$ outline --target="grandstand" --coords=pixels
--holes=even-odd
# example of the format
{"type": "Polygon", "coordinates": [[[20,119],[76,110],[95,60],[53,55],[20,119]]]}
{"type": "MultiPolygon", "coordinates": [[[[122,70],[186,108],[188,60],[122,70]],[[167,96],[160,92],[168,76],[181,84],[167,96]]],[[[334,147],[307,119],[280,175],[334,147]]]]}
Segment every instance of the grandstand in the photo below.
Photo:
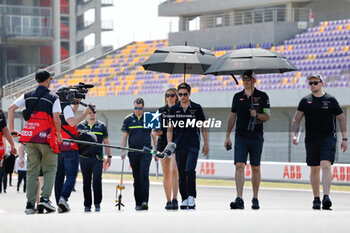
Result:
{"type": "MultiPolygon", "coordinates": [[[[253,45],[253,47],[260,47],[273,50],[282,54],[288,58],[299,70],[299,71],[282,74],[271,74],[259,75],[257,84],[260,89],[265,90],[285,89],[300,88],[304,89],[308,86],[305,81],[305,77],[312,73],[316,72],[322,74],[325,79],[325,87],[348,87],[350,83],[349,74],[346,70],[350,70],[349,42],[350,32],[350,20],[341,20],[337,21],[329,21],[321,22],[319,26],[308,29],[307,33],[297,34],[293,39],[285,41],[283,45],[273,47],[271,43],[266,43],[253,45]]],[[[167,46],[167,40],[158,40],[154,41],[137,42],[127,46],[125,49],[118,50],[102,59],[86,66],[82,69],[77,69],[71,74],[66,74],[64,77],[53,82],[52,88],[55,89],[62,85],[72,85],[80,82],[97,83],[97,86],[88,94],[92,97],[111,95],[139,95],[163,93],[168,87],[176,87],[183,79],[183,75],[179,74],[172,75],[157,73],[149,71],[144,71],[141,65],[157,48],[167,46]]],[[[242,88],[242,81],[236,86],[231,77],[217,77],[209,75],[205,78],[200,75],[188,75],[188,81],[194,88],[192,93],[203,92],[217,92],[238,90],[242,88]]],[[[218,57],[235,49],[246,48],[250,45],[243,45],[239,46],[226,46],[210,48],[215,54],[218,57]]]]}
{"type": "MultiPolygon", "coordinates": [[[[311,73],[321,73],[325,80],[326,91],[337,97],[345,112],[348,117],[347,125],[350,129],[350,94],[349,90],[350,80],[350,56],[349,52],[350,20],[329,20],[319,22],[317,26],[301,30],[291,30],[292,35],[278,43],[272,37],[270,41],[256,35],[255,41],[247,41],[241,43],[233,38],[229,43],[218,44],[217,41],[204,36],[204,40],[212,43],[208,46],[192,43],[188,45],[200,46],[210,49],[218,57],[232,50],[250,47],[248,42],[252,42],[252,47],[259,47],[276,51],[284,55],[297,67],[299,71],[280,74],[272,74],[258,75],[257,87],[268,92],[272,108],[272,119],[265,124],[265,144],[262,159],[266,161],[288,161],[305,162],[305,152],[303,143],[297,147],[289,145],[290,141],[289,126],[299,100],[309,92],[304,78],[311,73]]],[[[137,97],[142,97],[145,101],[146,110],[154,110],[163,104],[163,95],[165,90],[170,87],[175,87],[183,81],[183,75],[179,74],[172,75],[143,70],[141,65],[157,48],[169,45],[173,45],[170,39],[150,41],[133,42],[123,47],[108,53],[103,56],[91,61],[86,60],[85,64],[58,76],[52,83],[53,91],[62,85],[71,85],[80,82],[92,83],[96,86],[89,92],[89,96],[86,102],[91,102],[96,104],[98,108],[98,117],[107,122],[110,133],[111,144],[119,145],[121,136],[120,129],[124,117],[132,111],[132,102],[137,97]]],[[[228,113],[234,93],[242,89],[242,81],[237,86],[230,76],[195,75],[187,75],[187,80],[193,88],[191,99],[203,106],[207,117],[213,117],[223,122],[222,128],[217,131],[211,131],[209,135],[210,152],[209,159],[232,159],[232,153],[227,152],[223,147],[228,113]]],[[[262,27],[280,22],[268,22],[266,23],[253,23],[249,25],[241,25],[246,33],[249,28],[262,27]]],[[[350,151],[343,155],[338,151],[336,162],[350,162],[350,151]]],[[[184,4],[200,4],[201,0],[195,1],[171,1],[173,6],[180,6],[184,4]]],[[[3,105],[4,110],[13,100],[13,93],[8,91],[10,98],[3,98],[3,105]]],[[[220,30],[224,33],[223,37],[229,37],[230,33],[229,26],[214,29],[220,30]]],[[[194,36],[188,33],[189,41],[194,36]]],[[[21,124],[18,118],[16,125],[21,124]]],[[[282,30],[280,34],[286,32],[282,30]]]]}
{"type": "MultiPolygon", "coordinates": [[[[282,53],[298,67],[299,71],[280,74],[274,74],[258,75],[258,88],[267,91],[271,98],[273,119],[266,124],[266,147],[264,148],[263,159],[273,161],[287,161],[288,133],[288,116],[292,117],[299,99],[308,91],[305,78],[309,74],[315,72],[321,73],[325,79],[326,90],[336,95],[343,95],[348,91],[349,77],[347,70],[349,70],[349,43],[347,39],[350,34],[349,26],[350,20],[343,20],[339,21],[328,21],[322,22],[316,27],[311,28],[280,45],[274,46],[270,43],[255,44],[251,47],[261,47],[282,53]]],[[[168,45],[168,40],[157,40],[132,43],[122,49],[114,51],[102,59],[98,59],[81,69],[77,69],[73,73],[67,74],[61,79],[55,80],[53,84],[54,89],[63,84],[72,85],[82,81],[97,84],[95,88],[91,90],[89,100],[96,103],[108,119],[113,119],[112,130],[119,136],[113,137],[112,142],[119,143],[120,136],[118,132],[124,115],[130,107],[133,99],[140,96],[145,99],[147,108],[151,110],[162,105],[162,96],[165,90],[170,87],[176,87],[183,79],[183,75],[179,74],[172,75],[143,70],[141,65],[157,48],[168,45]]],[[[195,75],[188,75],[187,79],[193,88],[193,99],[204,106],[207,114],[223,121],[224,125],[222,132],[211,132],[210,141],[211,147],[215,152],[211,152],[210,158],[231,159],[232,155],[225,152],[221,145],[223,141],[226,119],[233,95],[237,91],[242,89],[242,81],[237,86],[230,76],[195,75]],[[221,100],[219,104],[216,100],[221,100]]],[[[250,45],[233,45],[208,48],[218,57],[234,49],[245,48],[250,45]]],[[[292,147],[292,161],[304,161],[304,147],[292,147]]],[[[339,97],[345,106],[350,105],[349,100],[339,97]]],[[[349,159],[344,156],[340,156],[338,161],[348,161],[349,159]]]]}

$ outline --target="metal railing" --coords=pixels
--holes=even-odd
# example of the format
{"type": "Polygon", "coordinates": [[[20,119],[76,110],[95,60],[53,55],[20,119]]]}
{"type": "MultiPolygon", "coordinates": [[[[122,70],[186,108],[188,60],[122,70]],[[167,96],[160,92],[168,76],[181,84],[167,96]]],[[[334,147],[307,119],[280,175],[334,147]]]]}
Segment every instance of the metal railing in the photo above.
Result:
{"type": "Polygon", "coordinates": [[[86,21],[78,22],[77,25],[77,30],[82,30],[88,27],[89,27],[95,23],[95,20],[84,20],[86,21]]]}
{"type": "Polygon", "coordinates": [[[27,27],[19,26],[15,26],[13,27],[6,27],[6,36],[12,37],[13,36],[20,36],[41,37],[52,37],[53,33],[53,31],[51,27],[27,27]]]}
{"type": "Polygon", "coordinates": [[[114,5],[113,0],[101,0],[101,4],[104,5],[114,5]]]}
{"type": "Polygon", "coordinates": [[[102,20],[101,25],[102,30],[113,30],[113,20],[102,20]]]}
{"type": "MultiPolygon", "coordinates": [[[[71,70],[88,63],[97,58],[102,56],[102,55],[112,51],[112,48],[104,49],[103,46],[99,45],[90,50],[76,55],[68,58],[62,61],[45,68],[56,73],[55,77],[58,77],[63,74],[71,70]]],[[[23,93],[36,87],[37,83],[35,80],[35,73],[31,74],[16,80],[3,86],[3,97],[6,98],[16,97],[23,93]]]]}
{"type": "Polygon", "coordinates": [[[50,7],[38,7],[26,6],[4,5],[0,5],[0,31],[5,34],[2,36],[20,36],[43,37],[47,37],[52,36],[52,11],[50,7]]]}
{"type": "Polygon", "coordinates": [[[0,14],[12,15],[25,16],[38,16],[47,17],[51,18],[51,8],[49,7],[41,7],[27,6],[7,5],[1,5],[0,3],[0,14]]]}
{"type": "MultiPolygon", "coordinates": [[[[307,8],[290,8],[292,9],[284,8],[262,8],[258,9],[239,11],[232,12],[198,16],[200,19],[200,26],[201,30],[218,27],[225,27],[239,25],[255,24],[259,23],[272,22],[281,22],[285,21],[290,22],[300,22],[298,21],[310,22],[311,9],[307,8]]],[[[193,16],[183,19],[182,25],[187,24],[192,20],[193,20],[193,16]]],[[[182,26],[180,30],[184,31],[188,31],[190,27],[182,26]]]]}

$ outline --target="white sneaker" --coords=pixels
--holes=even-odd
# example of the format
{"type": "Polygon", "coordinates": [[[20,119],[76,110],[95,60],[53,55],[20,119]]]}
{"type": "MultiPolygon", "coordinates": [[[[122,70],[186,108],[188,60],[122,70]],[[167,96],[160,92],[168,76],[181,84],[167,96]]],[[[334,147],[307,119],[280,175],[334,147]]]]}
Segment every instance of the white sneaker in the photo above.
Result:
{"type": "Polygon", "coordinates": [[[188,199],[188,208],[191,209],[195,209],[195,198],[193,196],[189,196],[188,199]]]}
{"type": "Polygon", "coordinates": [[[60,214],[61,213],[69,212],[70,210],[69,206],[67,202],[64,197],[60,197],[60,199],[58,205],[58,206],[61,210],[60,214]]]}
{"type": "Polygon", "coordinates": [[[188,209],[188,199],[184,199],[186,200],[183,200],[180,206],[180,209],[188,209]]]}

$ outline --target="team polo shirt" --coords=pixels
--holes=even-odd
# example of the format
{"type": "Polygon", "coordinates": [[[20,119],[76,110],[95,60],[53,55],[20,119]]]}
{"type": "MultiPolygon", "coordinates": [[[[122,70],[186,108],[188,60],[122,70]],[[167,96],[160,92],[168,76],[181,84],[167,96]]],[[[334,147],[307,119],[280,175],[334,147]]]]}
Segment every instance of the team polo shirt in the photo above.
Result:
{"type": "MultiPolygon", "coordinates": [[[[94,125],[90,125],[87,120],[84,121],[78,124],[77,128],[82,130],[86,130],[90,131],[96,135],[98,144],[103,142],[103,139],[107,139],[108,137],[108,131],[106,126],[105,123],[101,122],[102,121],[97,120],[94,125]]],[[[94,153],[90,153],[93,154],[102,155],[103,153],[103,147],[99,146],[95,146],[97,147],[94,147],[95,152],[94,153]]]]}
{"type": "Polygon", "coordinates": [[[151,148],[151,129],[146,129],[144,128],[143,117],[139,118],[133,113],[125,117],[121,130],[123,132],[124,132],[128,133],[128,143],[129,147],[137,149],[143,149],[144,146],[151,148]]]}
{"type": "Polygon", "coordinates": [[[343,112],[336,98],[326,92],[322,97],[316,97],[312,94],[310,94],[301,99],[300,104],[299,102],[298,110],[304,113],[305,119],[306,136],[306,140],[316,140],[322,138],[331,136],[335,136],[336,130],[336,116],[343,112]]]}
{"type": "MultiPolygon", "coordinates": [[[[235,94],[232,103],[231,112],[237,114],[236,123],[236,132],[239,136],[239,134],[244,134],[251,133],[248,131],[248,127],[251,116],[250,117],[251,101],[251,96],[248,97],[244,91],[239,92],[235,94]]],[[[265,113],[270,115],[270,107],[269,98],[267,94],[255,88],[253,92],[253,101],[254,109],[259,113],[265,113]]],[[[256,124],[254,130],[255,133],[263,133],[263,125],[261,121],[260,123],[256,124]]]]}
{"type": "Polygon", "coordinates": [[[169,118],[173,120],[177,125],[173,124],[174,129],[173,130],[174,134],[173,135],[173,141],[177,146],[177,150],[182,149],[187,149],[190,147],[194,147],[199,149],[200,145],[200,128],[192,125],[186,125],[186,122],[190,121],[195,119],[195,122],[200,121],[205,121],[206,119],[202,107],[198,104],[194,102],[190,101],[190,104],[185,112],[180,102],[171,107],[169,113],[169,118]],[[179,122],[184,122],[185,127],[180,127],[179,122]]]}

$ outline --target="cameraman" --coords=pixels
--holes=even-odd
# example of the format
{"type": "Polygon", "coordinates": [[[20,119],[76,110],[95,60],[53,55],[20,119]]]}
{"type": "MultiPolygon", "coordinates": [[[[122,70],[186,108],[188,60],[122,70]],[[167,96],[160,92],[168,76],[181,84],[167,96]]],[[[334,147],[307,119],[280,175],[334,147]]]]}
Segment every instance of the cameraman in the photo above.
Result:
{"type": "MultiPolygon", "coordinates": [[[[56,202],[58,206],[58,212],[60,213],[69,212],[70,210],[68,203],[68,199],[74,187],[79,165],[79,160],[78,145],[75,143],[67,142],[63,142],[59,144],[60,149],[60,153],[58,155],[58,163],[56,176],[55,183],[55,194],[56,202]]],[[[75,113],[79,106],[80,99],[74,99],[73,103],[67,97],[70,93],[70,87],[61,87],[55,92],[59,96],[62,112],[60,115],[61,124],[61,132],[62,138],[67,139],[76,139],[78,136],[77,124],[83,120],[88,114],[92,112],[91,108],[87,107],[81,115],[75,117],[75,113]],[[70,105],[74,103],[73,107],[70,105]]]]}

